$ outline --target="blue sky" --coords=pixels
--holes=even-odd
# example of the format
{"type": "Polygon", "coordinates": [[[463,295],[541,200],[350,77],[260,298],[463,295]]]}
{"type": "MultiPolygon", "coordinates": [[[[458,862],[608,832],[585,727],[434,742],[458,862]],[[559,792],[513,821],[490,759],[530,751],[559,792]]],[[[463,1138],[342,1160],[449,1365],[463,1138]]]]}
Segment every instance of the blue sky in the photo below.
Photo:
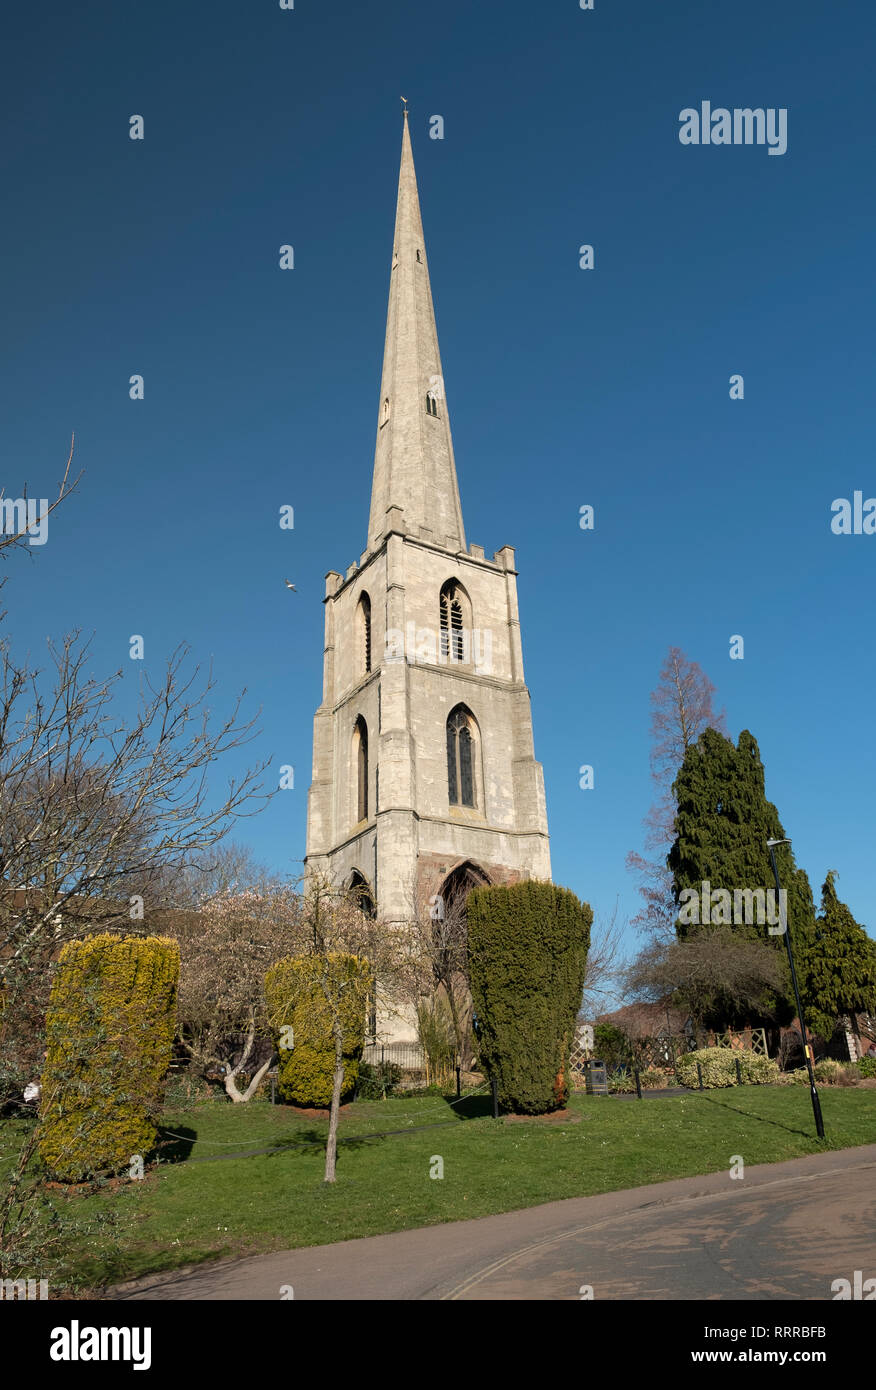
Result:
{"type": "Polygon", "coordinates": [[[51,493],[74,428],[83,480],[76,496],[51,518],[49,544],[6,565],[6,630],[19,653],[77,626],[92,634],[95,672],[124,667],[127,699],[140,669],[127,659],[129,635],[143,633],[152,672],[181,639],[215,669],[217,712],[244,686],[263,733],[245,755],[296,767],[295,785],[237,833],[275,868],[294,873],[302,856],[313,717],[322,689],[323,574],[354,561],[365,547],[401,129],[399,93],[407,95],[467,535],[487,550],[516,546],[526,671],[547,791],[554,874],[604,915],[637,911],[636,889],[623,864],[649,805],[649,697],[668,646],[678,645],[710,674],[734,735],[747,726],[759,740],[771,797],[817,892],[827,868],[839,870],[839,893],[872,931],[874,895],[873,577],[876,537],[831,534],[831,500],[876,492],[874,461],[872,62],[876,14],[865,0],[844,4],[613,0],[537,4],[448,1],[439,8],[387,0],[214,3],[90,4],[84,12],[52,1],[8,16],[0,68],[3,117],[1,480],[9,495],[51,493]],[[679,112],[701,103],[788,109],[788,150],[680,145],[679,112]],[[578,268],[580,244],[595,245],[595,270],[578,268]],[[582,503],[597,510],[592,534],[577,525],[582,503]],[[295,531],[278,528],[281,504],[295,506],[295,531]],[[144,374],[145,400],[128,399],[131,374],[144,374]],[[579,790],[580,764],[595,766],[595,789],[579,790]],[[145,117],[145,140],[128,139],[130,115],[145,117]],[[295,270],[277,268],[282,244],[295,246],[295,270]],[[730,635],[745,637],[745,660],[729,659],[730,635]],[[731,374],[744,375],[745,400],[729,399],[731,374]],[[444,116],[444,140],[429,139],[431,115],[444,116]]]}

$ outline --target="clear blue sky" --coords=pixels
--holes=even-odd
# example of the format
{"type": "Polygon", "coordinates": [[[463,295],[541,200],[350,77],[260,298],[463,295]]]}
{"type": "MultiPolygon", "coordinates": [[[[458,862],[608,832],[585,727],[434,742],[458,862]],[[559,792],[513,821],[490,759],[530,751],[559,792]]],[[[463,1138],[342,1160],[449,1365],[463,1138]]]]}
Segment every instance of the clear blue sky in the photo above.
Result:
{"type": "Polygon", "coordinates": [[[547,791],[554,874],[604,914],[638,908],[624,862],[650,801],[648,699],[667,647],[678,644],[712,676],[734,733],[748,726],[761,743],[768,788],[816,891],[829,867],[858,919],[874,926],[874,537],[831,534],[831,500],[876,492],[874,449],[873,3],[741,0],[730,8],[696,0],[506,3],[298,0],[290,12],[267,0],[72,6],[51,0],[7,14],[2,55],[2,482],[10,495],[50,492],[76,429],[80,492],[51,519],[48,545],[7,565],[6,629],[19,652],[77,625],[92,633],[95,671],[127,666],[131,633],[143,633],[151,671],[182,638],[216,670],[218,711],[245,685],[263,732],[247,754],[295,765],[297,782],[237,834],[274,867],[294,872],[303,853],[313,714],[321,696],[324,572],[345,569],[365,547],[401,129],[399,93],[407,95],[468,539],[486,547],[516,546],[526,671],[547,791]],[[788,152],[776,158],[763,147],[682,147],[678,112],[706,100],[715,105],[788,108],[788,152]],[[595,505],[596,531],[578,529],[582,503],[595,505]],[[578,269],[580,244],[595,245],[596,269],[578,269]],[[281,503],[295,506],[294,532],[276,525],[281,503]],[[730,374],[744,374],[745,401],[729,400],[730,374]],[[277,268],[281,244],[295,246],[295,271],[277,268]],[[578,789],[580,764],[595,766],[595,790],[578,789]],[[145,400],[128,399],[131,374],[145,375],[145,400]],[[128,139],[130,115],[145,117],[145,141],[128,139]],[[744,635],[745,660],[729,660],[730,635],[744,635]],[[428,138],[431,115],[445,117],[444,141],[428,138]]]}

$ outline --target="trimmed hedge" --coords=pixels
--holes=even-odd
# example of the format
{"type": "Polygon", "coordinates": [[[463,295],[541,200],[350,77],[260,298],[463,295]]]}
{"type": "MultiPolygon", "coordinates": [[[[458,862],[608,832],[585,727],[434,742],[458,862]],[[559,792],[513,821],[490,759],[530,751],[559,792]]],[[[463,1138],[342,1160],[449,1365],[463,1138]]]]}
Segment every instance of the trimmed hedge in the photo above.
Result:
{"type": "Polygon", "coordinates": [[[467,900],[468,939],[472,997],[477,1020],[478,1056],[487,1074],[497,1080],[500,1106],[506,1111],[538,1115],[564,1106],[569,1096],[569,1054],[582,995],[593,912],[570,891],[547,882],[531,880],[508,886],[475,888],[467,900]]]}
{"type": "Polygon", "coordinates": [[[128,1165],[134,1155],[147,1156],[157,1137],[155,1122],[163,1104],[164,1084],[172,1053],[179,971],[178,942],[162,937],[126,937],[103,934],[65,944],[59,956],[46,1019],[47,1056],[43,1073],[38,1144],[42,1158],[56,1178],[74,1182],[128,1165]]]}
{"type": "Polygon", "coordinates": [[[342,1028],[344,1073],[342,1101],[350,1098],[355,1090],[364,1043],[367,1003],[373,980],[368,962],[353,955],[332,952],[326,956],[289,957],[276,963],[265,976],[265,994],[268,1016],[279,1058],[277,1089],[282,1099],[297,1105],[325,1108],[331,1104],[335,1063],[333,1017],[338,1010],[342,1028]],[[280,1031],[291,1027],[291,1035],[280,1031]],[[292,1047],[284,1040],[291,1038],[292,1047]]]}
{"type": "Polygon", "coordinates": [[[713,1047],[684,1054],[677,1063],[677,1073],[682,1084],[692,1089],[697,1089],[699,1084],[697,1069],[697,1062],[701,1064],[704,1088],[730,1087],[737,1084],[736,1061],[739,1060],[743,1084],[773,1084],[779,1080],[779,1070],[777,1062],[747,1050],[713,1047]]]}

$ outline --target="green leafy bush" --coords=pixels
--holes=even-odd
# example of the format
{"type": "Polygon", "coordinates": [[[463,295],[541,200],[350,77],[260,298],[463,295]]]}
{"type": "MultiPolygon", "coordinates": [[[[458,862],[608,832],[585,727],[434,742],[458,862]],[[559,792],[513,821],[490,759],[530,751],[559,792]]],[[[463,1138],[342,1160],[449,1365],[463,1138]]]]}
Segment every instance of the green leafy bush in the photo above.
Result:
{"type": "Polygon", "coordinates": [[[479,1058],[488,1075],[497,1079],[500,1104],[504,1110],[526,1114],[542,1114],[565,1105],[569,1089],[569,1055],[582,994],[592,919],[591,907],[580,902],[571,891],[546,882],[529,880],[514,885],[476,888],[468,898],[467,911],[471,989],[476,1018],[479,1058]]]}
{"type": "Polygon", "coordinates": [[[736,1061],[738,1060],[743,1084],[775,1084],[779,1079],[779,1068],[777,1062],[747,1050],[713,1047],[688,1053],[678,1061],[678,1075],[682,1084],[690,1088],[698,1088],[697,1062],[702,1066],[703,1086],[710,1089],[737,1085],[736,1061]]]}
{"type": "Polygon", "coordinates": [[[861,1078],[872,1078],[876,1077],[876,1057],[870,1056],[860,1058],[857,1065],[861,1078]]]}
{"type": "Polygon", "coordinates": [[[628,1094],[636,1091],[635,1079],[633,1073],[629,1071],[618,1070],[609,1075],[609,1092],[617,1094],[628,1094]]]}
{"type": "Polygon", "coordinates": [[[46,1023],[47,1055],[43,1074],[38,1150],[52,1174],[65,1181],[78,1181],[107,1171],[114,1172],[130,1163],[133,1155],[147,1156],[157,1137],[155,1122],[162,1105],[166,1074],[171,1060],[179,970],[179,944],[165,937],[125,938],[104,934],[65,944],[60,954],[52,987],[46,1023]]]}
{"type": "Polygon", "coordinates": [[[404,1069],[398,1064],[388,1060],[374,1064],[360,1062],[356,1091],[357,1099],[379,1100],[393,1094],[402,1079],[404,1069]]]}
{"type": "Polygon", "coordinates": [[[594,1043],[593,1056],[603,1061],[610,1070],[621,1066],[631,1061],[632,1049],[629,1037],[615,1025],[607,1023],[597,1023],[594,1028],[594,1043]]]}
{"type": "Polygon", "coordinates": [[[277,1088],[280,1098],[297,1105],[324,1108],[331,1104],[335,1066],[334,1020],[338,1019],[342,1032],[342,1055],[344,1070],[342,1100],[350,1099],[356,1085],[365,1036],[366,1012],[372,978],[367,962],[350,954],[334,953],[285,959],[276,963],[265,976],[265,993],[268,1016],[279,1058],[277,1088]]]}
{"type": "Polygon", "coordinates": [[[843,1069],[843,1065],[834,1059],[824,1058],[815,1065],[814,1071],[816,1083],[837,1084],[839,1076],[843,1069]]]}
{"type": "Polygon", "coordinates": [[[851,1086],[855,1085],[862,1079],[860,1070],[857,1064],[850,1062],[843,1065],[837,1079],[837,1084],[841,1086],[851,1086]]]}
{"type": "Polygon", "coordinates": [[[776,1084],[779,1078],[780,1073],[778,1061],[755,1053],[746,1051],[742,1054],[741,1065],[743,1084],[776,1084]]]}
{"type": "Polygon", "coordinates": [[[661,1068],[649,1067],[640,1072],[641,1086],[646,1089],[664,1089],[675,1086],[677,1082],[675,1075],[661,1068]]]}

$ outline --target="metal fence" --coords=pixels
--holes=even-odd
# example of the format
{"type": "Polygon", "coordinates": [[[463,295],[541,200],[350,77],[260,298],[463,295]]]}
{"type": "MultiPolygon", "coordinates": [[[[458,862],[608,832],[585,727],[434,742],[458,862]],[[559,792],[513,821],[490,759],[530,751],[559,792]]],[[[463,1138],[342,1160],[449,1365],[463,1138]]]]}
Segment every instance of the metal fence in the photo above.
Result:
{"type": "Polygon", "coordinates": [[[426,1071],[426,1060],[423,1048],[418,1041],[391,1043],[373,1043],[365,1046],[362,1058],[364,1062],[375,1065],[385,1061],[397,1064],[405,1071],[426,1071]]]}

